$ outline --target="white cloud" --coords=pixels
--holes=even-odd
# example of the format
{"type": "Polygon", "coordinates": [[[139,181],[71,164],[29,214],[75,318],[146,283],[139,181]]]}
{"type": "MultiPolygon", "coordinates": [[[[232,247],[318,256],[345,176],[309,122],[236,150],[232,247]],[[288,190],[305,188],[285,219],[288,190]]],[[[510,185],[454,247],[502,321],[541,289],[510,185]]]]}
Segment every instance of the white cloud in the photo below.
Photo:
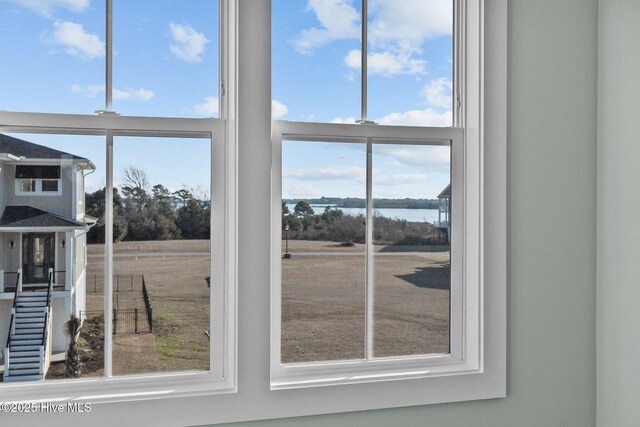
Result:
{"type": "Polygon", "coordinates": [[[385,175],[373,174],[373,180],[374,184],[383,185],[394,185],[409,184],[417,182],[424,181],[427,179],[427,175],[420,173],[416,173],[412,174],[405,174],[385,175]]]}
{"type": "MultiPolygon", "coordinates": [[[[376,148],[382,154],[388,158],[394,159],[390,163],[391,166],[404,167],[410,166],[423,172],[421,173],[415,173],[416,177],[424,173],[428,174],[436,171],[440,172],[450,169],[451,153],[449,146],[404,146],[382,145],[376,148]]],[[[415,175],[410,173],[408,176],[415,175]]]]}
{"type": "Polygon", "coordinates": [[[346,118],[337,117],[332,120],[331,123],[354,124],[356,123],[356,119],[354,117],[350,117],[346,118]]]}
{"type": "Polygon", "coordinates": [[[393,43],[401,46],[403,50],[417,50],[425,40],[451,34],[453,26],[453,2],[449,0],[370,0],[370,14],[374,16],[369,28],[369,40],[375,46],[393,43]]]}
{"type": "MultiPolygon", "coordinates": [[[[153,91],[141,88],[139,89],[133,89],[129,88],[121,89],[113,88],[113,100],[126,100],[149,101],[156,95],[153,91]]],[[[83,86],[79,84],[73,84],[70,88],[73,93],[80,94],[90,98],[94,98],[101,94],[104,94],[105,90],[105,86],[100,84],[83,86]]]]}
{"type": "Polygon", "coordinates": [[[190,63],[201,62],[203,54],[209,41],[204,34],[197,31],[191,26],[170,22],[169,27],[173,41],[170,45],[171,52],[175,54],[177,58],[190,63]]]}
{"type": "Polygon", "coordinates": [[[218,114],[219,110],[219,101],[218,97],[206,97],[204,103],[195,105],[192,109],[199,115],[205,117],[212,117],[218,114]]]}
{"type": "Polygon", "coordinates": [[[144,88],[136,89],[126,88],[122,90],[113,88],[113,100],[131,100],[148,101],[152,99],[155,95],[154,91],[142,89],[144,88]]]}
{"type": "Polygon", "coordinates": [[[101,94],[105,93],[105,85],[98,84],[94,85],[83,86],[79,84],[73,84],[70,89],[74,93],[81,94],[85,96],[90,98],[94,98],[101,94]]]}
{"type": "Polygon", "coordinates": [[[55,10],[60,9],[65,9],[74,12],[84,12],[90,4],[90,0],[3,0],[20,6],[21,6],[40,15],[51,18],[55,10]]]}
{"type": "MultiPolygon", "coordinates": [[[[367,63],[368,75],[380,74],[387,77],[402,74],[425,74],[426,61],[418,59],[412,58],[410,53],[403,52],[395,53],[389,51],[373,53],[368,54],[367,63]]],[[[361,51],[356,49],[350,51],[344,60],[345,64],[351,69],[361,70],[361,51]]]]}
{"type": "Polygon", "coordinates": [[[288,107],[284,104],[277,100],[272,100],[272,119],[276,120],[280,119],[288,114],[288,107]]]}
{"type": "Polygon", "coordinates": [[[363,180],[365,177],[365,172],[364,168],[354,167],[333,166],[324,167],[311,169],[293,169],[283,172],[282,176],[288,178],[293,178],[301,180],[311,180],[315,181],[324,180],[363,180]]]}
{"type": "Polygon", "coordinates": [[[425,87],[423,91],[427,105],[434,107],[446,109],[452,108],[452,84],[451,80],[445,78],[441,78],[436,80],[431,80],[425,87]]]}
{"type": "Polygon", "coordinates": [[[411,110],[400,113],[392,113],[376,120],[377,123],[387,125],[423,126],[443,127],[444,126],[452,126],[452,111],[438,112],[430,108],[429,109],[419,110],[411,110]]]}
{"type": "Polygon", "coordinates": [[[311,184],[288,185],[288,184],[283,182],[283,198],[298,198],[302,199],[311,198],[317,198],[322,196],[323,194],[321,190],[311,184]]]}
{"type": "Polygon", "coordinates": [[[57,21],[54,24],[53,38],[51,39],[51,43],[58,44],[65,47],[67,54],[87,60],[105,56],[105,43],[101,41],[98,35],[87,32],[82,25],[68,21],[61,22],[57,21]]]}
{"type": "Polygon", "coordinates": [[[359,26],[360,18],[359,14],[351,4],[350,0],[309,0],[307,6],[307,10],[315,13],[317,19],[321,25],[320,27],[314,27],[302,31],[298,39],[293,42],[296,50],[301,53],[309,53],[313,49],[327,44],[337,40],[348,39],[356,39],[360,37],[360,28],[359,26]]]}

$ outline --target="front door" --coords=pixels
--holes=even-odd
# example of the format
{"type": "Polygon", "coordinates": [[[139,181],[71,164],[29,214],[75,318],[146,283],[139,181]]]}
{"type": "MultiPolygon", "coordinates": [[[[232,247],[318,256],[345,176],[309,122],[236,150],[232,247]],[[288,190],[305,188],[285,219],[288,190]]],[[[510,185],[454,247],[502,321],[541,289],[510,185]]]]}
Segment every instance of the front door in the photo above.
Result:
{"type": "Polygon", "coordinates": [[[23,258],[23,283],[48,283],[48,272],[49,268],[55,269],[54,265],[55,261],[55,233],[23,233],[23,250],[22,254],[23,258]]]}

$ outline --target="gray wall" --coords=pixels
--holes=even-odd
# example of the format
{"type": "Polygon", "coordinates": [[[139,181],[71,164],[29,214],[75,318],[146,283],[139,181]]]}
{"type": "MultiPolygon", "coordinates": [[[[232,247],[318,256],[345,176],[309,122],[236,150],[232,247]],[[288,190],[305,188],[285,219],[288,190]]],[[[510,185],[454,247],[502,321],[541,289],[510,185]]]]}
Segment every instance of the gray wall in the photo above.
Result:
{"type": "MultiPolygon", "coordinates": [[[[596,387],[595,359],[596,167],[597,0],[510,0],[509,5],[509,56],[508,251],[508,397],[504,399],[268,421],[233,425],[286,426],[408,426],[540,427],[567,426],[586,427],[595,425],[596,387]]],[[[267,247],[250,247],[249,242],[256,236],[263,240],[269,226],[267,221],[256,224],[255,216],[241,215],[239,224],[242,259],[256,261],[250,272],[240,269],[240,297],[244,280],[268,276],[267,247]]],[[[240,149],[240,191],[254,185],[252,194],[269,191],[267,180],[245,178],[243,167],[256,169],[268,178],[268,170],[258,159],[265,150],[246,146],[240,149]]]]}
{"type": "Polygon", "coordinates": [[[638,261],[640,236],[640,192],[638,183],[640,179],[640,129],[638,125],[640,114],[640,78],[640,51],[638,42],[640,38],[640,3],[636,0],[600,0],[599,55],[598,210],[598,367],[598,407],[598,426],[635,427],[640,426],[640,371],[637,366],[640,355],[640,265],[638,261]]]}
{"type": "Polygon", "coordinates": [[[4,165],[5,172],[3,185],[4,185],[5,199],[6,205],[28,205],[64,216],[71,219],[73,206],[72,201],[72,178],[73,174],[71,165],[62,165],[61,170],[61,181],[62,191],[61,195],[19,196],[15,194],[15,176],[16,164],[4,165]]]}

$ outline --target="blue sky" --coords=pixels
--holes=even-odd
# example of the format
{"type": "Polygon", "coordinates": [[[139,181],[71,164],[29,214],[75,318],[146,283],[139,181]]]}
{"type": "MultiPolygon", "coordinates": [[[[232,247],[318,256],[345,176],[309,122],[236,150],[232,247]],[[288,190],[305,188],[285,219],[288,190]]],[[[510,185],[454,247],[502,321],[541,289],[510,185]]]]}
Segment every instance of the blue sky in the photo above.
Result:
{"type": "MultiPolygon", "coordinates": [[[[113,110],[125,115],[145,115],[179,117],[218,117],[218,0],[114,0],[113,110]]],[[[105,40],[105,0],[0,0],[0,38],[5,65],[0,68],[0,109],[90,114],[104,108],[105,40]]],[[[351,122],[360,117],[360,62],[360,0],[273,0],[273,117],[287,120],[333,122],[351,122]]],[[[451,0],[369,0],[369,118],[381,123],[432,126],[451,126],[451,77],[452,73],[451,0]]],[[[357,147],[336,149],[332,144],[303,144],[304,150],[290,149],[284,153],[283,189],[285,197],[348,196],[357,194],[361,164],[357,147]]],[[[160,182],[173,189],[206,185],[209,147],[193,140],[157,140],[131,138],[116,144],[115,177],[117,182],[123,167],[134,165],[146,171],[153,184],[160,182]],[[185,156],[185,169],[168,174],[165,162],[178,154],[185,156]]],[[[449,181],[448,149],[440,147],[399,151],[387,147],[374,154],[374,173],[380,183],[380,197],[434,197],[449,181]]],[[[70,137],[29,135],[30,140],[92,158],[99,171],[87,178],[89,189],[103,185],[104,147],[99,137],[70,137]]]]}

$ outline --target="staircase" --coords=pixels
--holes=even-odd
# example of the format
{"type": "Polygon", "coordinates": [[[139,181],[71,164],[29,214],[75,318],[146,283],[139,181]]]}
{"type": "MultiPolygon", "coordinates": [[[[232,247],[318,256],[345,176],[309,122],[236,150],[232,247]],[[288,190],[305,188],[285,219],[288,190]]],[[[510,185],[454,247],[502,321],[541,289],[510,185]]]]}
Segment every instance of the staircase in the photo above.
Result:
{"type": "Polygon", "coordinates": [[[5,369],[3,381],[10,382],[44,380],[49,364],[51,352],[51,309],[52,273],[50,272],[48,290],[38,292],[30,291],[24,292],[21,285],[17,286],[12,313],[11,325],[6,347],[4,353],[4,359],[5,369]]]}

